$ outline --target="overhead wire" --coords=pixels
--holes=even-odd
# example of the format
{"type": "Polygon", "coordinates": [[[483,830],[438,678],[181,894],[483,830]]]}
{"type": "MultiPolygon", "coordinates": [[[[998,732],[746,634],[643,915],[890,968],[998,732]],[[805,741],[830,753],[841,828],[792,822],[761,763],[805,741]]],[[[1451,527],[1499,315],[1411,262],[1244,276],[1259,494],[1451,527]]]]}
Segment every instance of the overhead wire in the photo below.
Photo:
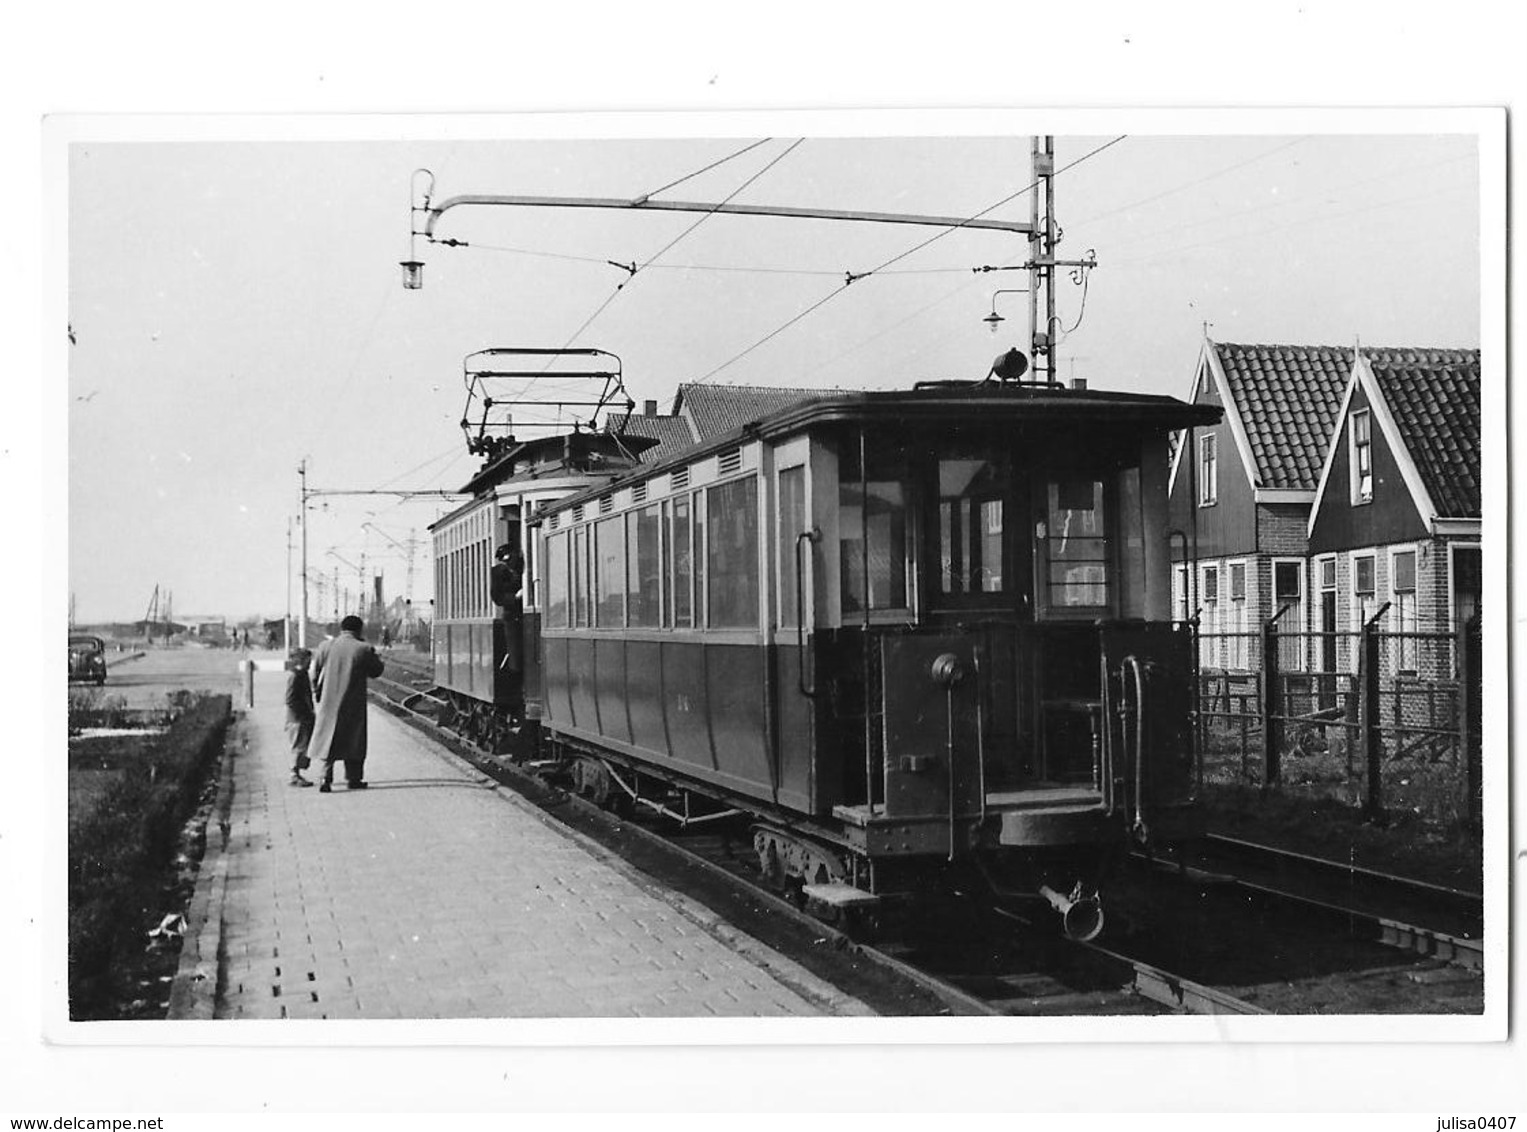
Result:
{"type": "Polygon", "coordinates": [[[1103,219],[1140,208],[1246,167],[1310,140],[1307,134],[1248,158],[1162,191],[1150,196],[1073,223],[1073,227],[1093,223],[1103,219]]]}
{"type": "Polygon", "coordinates": [[[1300,227],[1325,224],[1359,215],[1365,216],[1384,209],[1410,204],[1436,196],[1467,189],[1472,191],[1472,186],[1454,185],[1437,188],[1422,193],[1372,204],[1367,204],[1340,212],[1304,217],[1268,227],[1238,232],[1227,236],[1205,240],[1192,244],[1172,247],[1165,252],[1158,252],[1114,262],[1114,266],[1126,266],[1159,259],[1165,254],[1183,252],[1218,246],[1250,238],[1277,233],[1300,227]]]}
{"type": "MultiPolygon", "coordinates": [[[[963,230],[965,226],[1037,188],[1041,181],[1037,180],[978,212],[924,240],[887,260],[877,267],[865,272],[852,274],[839,286],[743,350],[688,384],[702,384],[773,339],[846,291],[854,282],[879,273],[888,267],[957,231],[963,230]]],[[[1129,135],[1120,135],[1055,171],[1051,176],[1057,176],[1094,157],[1126,139],[1129,135]]]]}
{"type": "Polygon", "coordinates": [[[661,187],[653,190],[638,197],[637,201],[644,201],[702,174],[716,168],[725,163],[743,155],[773,139],[765,137],[742,148],[724,157],[661,187]]]}
{"type": "MultiPolygon", "coordinates": [[[[1179,232],[1286,208],[1303,203],[1304,197],[1293,196],[1234,212],[1185,222],[1165,227],[1154,228],[1151,232],[1135,239],[1127,239],[1117,246],[1127,248],[1141,245],[1179,232]]],[[[1395,179],[1398,168],[1323,189],[1324,193],[1339,193],[1375,182],[1395,179]]],[[[1468,155],[1446,159],[1429,166],[1429,172],[1462,159],[1468,155]]],[[[1443,186],[1432,192],[1449,191],[1466,186],[1443,186]]],[[[1223,238],[1227,240],[1237,238],[1238,234],[1223,238]]],[[[1139,262],[1139,258],[1125,262],[1139,262]]]]}
{"type": "MultiPolygon", "coordinates": [[[[805,138],[797,138],[787,148],[741,184],[719,204],[708,211],[651,257],[626,279],[621,281],[605,299],[564,342],[561,349],[567,349],[609,306],[640,270],[665,253],[710,218],[722,207],[731,201],[769,171],[804,142],[805,138]]],[[[526,393],[535,385],[537,378],[532,378],[521,394],[526,393]]],[[[553,362],[549,359],[546,366],[547,370],[553,362]]]]}

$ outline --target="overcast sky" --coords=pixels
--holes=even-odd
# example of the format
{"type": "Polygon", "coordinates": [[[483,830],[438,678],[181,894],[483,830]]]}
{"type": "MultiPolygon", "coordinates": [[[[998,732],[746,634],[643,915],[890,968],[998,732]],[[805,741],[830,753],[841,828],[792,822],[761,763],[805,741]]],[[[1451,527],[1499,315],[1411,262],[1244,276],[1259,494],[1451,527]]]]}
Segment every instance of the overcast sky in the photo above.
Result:
{"type": "MultiPolygon", "coordinates": [[[[228,140],[92,141],[87,127],[68,146],[68,303],[69,583],[81,622],[142,617],[155,586],[172,592],[177,613],[280,616],[287,606],[287,521],[297,512],[299,460],[316,490],[457,489],[477,466],[460,438],[462,356],[490,346],[595,346],[620,355],[630,396],[668,406],[682,381],[883,389],[929,378],[980,378],[997,352],[1027,339],[1025,296],[997,297],[1005,321],[995,339],[984,322],[999,288],[1024,287],[1023,274],[972,269],[1021,262],[1027,245],[1008,233],[955,231],[846,288],[844,273],[870,270],[940,233],[935,229],[721,216],[469,208],[447,212],[437,231],[471,247],[421,246],[425,289],[402,290],[412,170],[433,169],[436,201],[467,192],[636,198],[688,177],[659,198],[972,216],[1010,197],[989,216],[1028,219],[1029,135],[952,123],[955,135],[870,137],[706,128],[700,117],[669,140],[228,140]],[[606,262],[647,263],[635,278],[606,262]],[[757,345],[824,297],[820,308],[757,345]]],[[[1479,346],[1481,297],[1479,140],[1469,129],[1401,131],[1386,117],[1382,134],[1310,120],[1296,130],[1245,115],[1234,133],[1193,137],[1165,128],[1057,133],[1055,193],[1064,258],[1098,257],[1085,290],[1058,272],[1059,373],[1104,388],[1185,395],[1205,329],[1218,341],[1479,346]]],[[[361,564],[381,570],[389,598],[407,588],[406,542],[418,535],[414,600],[430,598],[426,529],[439,503],[325,496],[310,524],[310,565],[354,592],[361,564]]]]}

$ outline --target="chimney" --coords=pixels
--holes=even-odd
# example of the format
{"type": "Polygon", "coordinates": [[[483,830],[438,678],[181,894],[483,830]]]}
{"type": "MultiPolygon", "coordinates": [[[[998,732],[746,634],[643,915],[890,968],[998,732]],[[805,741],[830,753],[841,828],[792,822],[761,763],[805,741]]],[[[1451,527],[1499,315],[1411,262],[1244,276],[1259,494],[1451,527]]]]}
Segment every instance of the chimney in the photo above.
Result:
{"type": "Polygon", "coordinates": [[[1078,378],[1072,377],[1070,385],[1072,390],[1079,391],[1085,391],[1087,388],[1087,379],[1083,378],[1078,378]]]}
{"type": "Polygon", "coordinates": [[[657,407],[659,403],[655,400],[645,400],[643,403],[643,415],[649,417],[654,417],[658,415],[657,407]]]}

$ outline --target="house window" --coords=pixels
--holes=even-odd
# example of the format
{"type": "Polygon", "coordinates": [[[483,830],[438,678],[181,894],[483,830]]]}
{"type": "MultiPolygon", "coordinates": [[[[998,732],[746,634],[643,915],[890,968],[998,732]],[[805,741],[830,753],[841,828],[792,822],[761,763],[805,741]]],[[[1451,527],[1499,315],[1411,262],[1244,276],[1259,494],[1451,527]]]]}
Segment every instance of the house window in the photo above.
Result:
{"type": "Polygon", "coordinates": [[[1227,565],[1229,598],[1225,619],[1226,639],[1226,667],[1241,669],[1247,668],[1249,651],[1247,636],[1246,609],[1246,565],[1243,561],[1227,565]]]}
{"type": "Polygon", "coordinates": [[[1367,409],[1352,413],[1350,424],[1350,452],[1352,472],[1352,502],[1356,504],[1370,502],[1373,497],[1372,447],[1371,436],[1371,414],[1367,409]]]}
{"type": "Polygon", "coordinates": [[[1176,565],[1173,570],[1173,605],[1182,621],[1187,621],[1191,619],[1193,610],[1189,607],[1188,576],[1186,565],[1176,565]]]}
{"type": "Polygon", "coordinates": [[[1406,635],[1418,632],[1417,613],[1416,554],[1414,550],[1394,551],[1391,559],[1392,622],[1395,633],[1402,634],[1397,641],[1396,656],[1398,670],[1414,674],[1417,670],[1419,641],[1414,637],[1406,635]]]}
{"type": "Polygon", "coordinates": [[[1372,554],[1353,558],[1353,630],[1360,630],[1372,616],[1376,605],[1376,583],[1375,558],[1372,554]]]}
{"type": "Polygon", "coordinates": [[[1220,667],[1221,643],[1219,636],[1220,630],[1219,599],[1219,565],[1204,565],[1202,569],[1200,603],[1200,617],[1201,665],[1208,667],[1220,667]]]}
{"type": "Polygon", "coordinates": [[[1316,668],[1323,673],[1334,673],[1337,669],[1340,639],[1337,635],[1339,630],[1338,607],[1337,561],[1334,556],[1317,560],[1317,571],[1319,592],[1317,654],[1316,668]]]}
{"type": "Polygon", "coordinates": [[[1199,506],[1204,507],[1214,505],[1217,501],[1217,435],[1210,433],[1199,438],[1199,506]]]}
{"type": "Polygon", "coordinates": [[[1273,614],[1286,609],[1276,622],[1279,665],[1284,671],[1298,671],[1304,668],[1303,632],[1304,628],[1303,593],[1303,567],[1300,561],[1276,561],[1273,565],[1273,614]]]}

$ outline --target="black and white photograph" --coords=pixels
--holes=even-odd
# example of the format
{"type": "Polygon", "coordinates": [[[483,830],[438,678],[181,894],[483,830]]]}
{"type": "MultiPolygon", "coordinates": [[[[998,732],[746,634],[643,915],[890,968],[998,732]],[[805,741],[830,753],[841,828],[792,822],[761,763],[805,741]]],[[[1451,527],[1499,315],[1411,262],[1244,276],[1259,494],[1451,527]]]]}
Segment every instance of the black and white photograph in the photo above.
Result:
{"type": "MultiPolygon", "coordinates": [[[[1427,1045],[1442,1063],[1509,1041],[1513,983],[1508,537],[1508,112],[1496,104],[1169,108],[1059,100],[1053,109],[527,107],[524,113],[127,112],[77,103],[34,123],[42,158],[44,251],[38,325],[45,399],[34,530],[41,574],[25,697],[37,703],[28,835],[0,839],[20,875],[36,874],[35,970],[16,1042],[102,1071],[96,1108],[172,1114],[126,1067],[182,1047],[190,1112],[454,1107],[423,1095],[430,1064],[475,1108],[857,1107],[926,1107],[1119,1111],[1287,1108],[1220,1078],[1178,1097],[1164,1076],[1200,1050],[1248,1075],[1427,1045]],[[911,1065],[922,1049],[955,1078],[1036,1072],[1066,1095],[941,1102],[911,1065]],[[1110,1047],[1137,1083],[1127,1095],[1077,1092],[1089,1051],[1110,1047]],[[239,1099],[212,1086],[241,1053],[274,1082],[239,1099]],[[703,1081],[687,1101],[656,1084],[677,1073],[703,1081]]],[[[1315,1108],[1383,1108],[1330,1082],[1312,1087],[1315,1108]]],[[[17,1114],[57,1115],[40,1078],[17,1114]]],[[[1401,1059],[1353,1079],[1403,1081],[1401,1059]]],[[[1388,1094],[1419,1113],[1415,1082],[1388,1094]]]]}
{"type": "Polygon", "coordinates": [[[70,546],[109,539],[112,554],[71,556],[69,1018],[264,1020],[944,1017],[1097,1018],[1438,1015],[1443,1024],[1487,1017],[1484,844],[1489,778],[1484,752],[1482,407],[1503,394],[1480,349],[1481,150],[1501,140],[1479,117],[1439,115],[1410,132],[1334,133],[1312,114],[1303,133],[369,141],[69,140],[70,546]],[[123,844],[124,810],[164,821],[123,844]]]}

